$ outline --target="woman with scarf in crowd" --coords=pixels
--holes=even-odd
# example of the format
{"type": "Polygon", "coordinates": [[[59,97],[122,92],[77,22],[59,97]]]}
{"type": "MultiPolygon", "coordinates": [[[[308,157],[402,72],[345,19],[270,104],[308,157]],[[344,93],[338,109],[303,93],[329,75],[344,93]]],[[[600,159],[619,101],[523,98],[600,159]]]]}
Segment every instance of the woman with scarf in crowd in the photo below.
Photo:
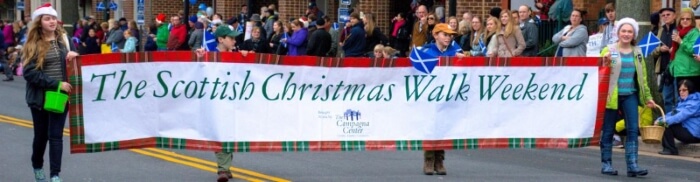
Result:
{"type": "Polygon", "coordinates": [[[687,79],[695,83],[700,83],[700,62],[694,59],[697,55],[693,52],[693,47],[697,39],[700,38],[700,31],[696,27],[694,14],[691,9],[684,8],[678,17],[679,23],[677,24],[678,34],[674,33],[671,38],[672,38],[671,58],[672,62],[669,65],[669,70],[672,76],[675,78],[674,83],[674,97],[678,97],[679,93],[677,92],[678,86],[678,81],[687,79]]]}

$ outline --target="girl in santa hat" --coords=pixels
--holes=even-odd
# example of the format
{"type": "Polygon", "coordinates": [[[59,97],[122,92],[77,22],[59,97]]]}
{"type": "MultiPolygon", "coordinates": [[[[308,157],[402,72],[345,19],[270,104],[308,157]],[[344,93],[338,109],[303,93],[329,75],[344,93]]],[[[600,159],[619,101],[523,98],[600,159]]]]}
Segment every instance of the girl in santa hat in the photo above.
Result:
{"type": "Polygon", "coordinates": [[[68,109],[60,113],[51,112],[43,109],[45,93],[46,91],[59,89],[66,94],[72,92],[72,86],[68,83],[66,68],[68,61],[73,61],[78,55],[74,50],[73,44],[69,43],[68,38],[65,32],[60,26],[57,16],[56,10],[48,3],[35,10],[32,14],[26,43],[22,51],[24,70],[24,77],[26,81],[26,100],[31,111],[34,128],[34,135],[31,159],[36,181],[45,181],[46,179],[43,170],[43,158],[46,148],[47,141],[49,145],[50,175],[52,182],[60,182],[59,172],[61,171],[61,162],[63,147],[63,140],[62,136],[68,109]]]}

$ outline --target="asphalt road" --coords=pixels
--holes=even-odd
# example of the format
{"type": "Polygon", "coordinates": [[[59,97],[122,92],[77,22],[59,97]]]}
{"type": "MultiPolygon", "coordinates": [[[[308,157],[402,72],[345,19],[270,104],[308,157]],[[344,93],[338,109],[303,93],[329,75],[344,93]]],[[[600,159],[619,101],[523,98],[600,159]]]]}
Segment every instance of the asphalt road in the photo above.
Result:
{"type": "MultiPolygon", "coordinates": [[[[639,179],[625,177],[624,154],[620,151],[615,152],[613,161],[622,176],[606,176],[600,174],[599,152],[597,148],[547,150],[541,149],[505,149],[457,151],[447,151],[446,164],[448,176],[427,176],[421,174],[422,160],[422,152],[399,151],[395,152],[320,152],[280,153],[248,153],[234,154],[234,172],[238,177],[233,181],[412,181],[598,181],[630,181],[639,179]]],[[[69,154],[69,139],[64,136],[64,148],[63,167],[61,175],[64,181],[215,181],[214,156],[212,152],[174,150],[128,150],[86,154],[69,154]]],[[[20,77],[13,82],[0,82],[0,181],[32,181],[31,164],[30,160],[33,131],[31,125],[15,120],[32,121],[24,100],[24,80],[20,77]],[[12,120],[2,118],[17,118],[12,120]]],[[[639,159],[641,166],[650,170],[650,175],[643,177],[643,181],[698,181],[700,177],[700,160],[686,157],[667,157],[643,152],[639,159]]],[[[45,169],[48,173],[48,153],[45,157],[45,169]]]]}

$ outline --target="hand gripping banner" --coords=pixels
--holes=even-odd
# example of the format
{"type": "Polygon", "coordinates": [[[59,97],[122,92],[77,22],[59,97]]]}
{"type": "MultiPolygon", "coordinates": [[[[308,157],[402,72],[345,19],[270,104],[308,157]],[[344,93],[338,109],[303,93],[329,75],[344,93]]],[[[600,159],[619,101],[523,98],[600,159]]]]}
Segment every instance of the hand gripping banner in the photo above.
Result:
{"type": "Polygon", "coordinates": [[[299,56],[291,57],[268,54],[208,53],[201,59],[191,52],[149,52],[145,53],[85,55],[70,64],[69,75],[75,91],[70,96],[71,153],[88,153],[146,147],[211,151],[251,152],[405,150],[414,150],[506,148],[575,148],[598,144],[608,84],[609,71],[600,58],[440,58],[435,69],[428,74],[416,70],[408,59],[332,58],[299,56]]]}

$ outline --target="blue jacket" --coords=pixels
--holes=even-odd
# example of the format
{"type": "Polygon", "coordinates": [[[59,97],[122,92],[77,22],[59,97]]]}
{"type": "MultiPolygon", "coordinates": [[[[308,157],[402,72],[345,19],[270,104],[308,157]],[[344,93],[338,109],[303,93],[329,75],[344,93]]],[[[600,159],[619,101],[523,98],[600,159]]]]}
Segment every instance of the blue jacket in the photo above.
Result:
{"type": "Polygon", "coordinates": [[[435,43],[428,44],[422,47],[422,51],[426,52],[427,53],[436,57],[450,57],[455,56],[459,53],[463,53],[463,51],[459,45],[453,40],[452,42],[444,51],[439,49],[435,43]]]}
{"type": "Polygon", "coordinates": [[[344,51],[344,53],[346,57],[360,57],[364,55],[364,50],[366,42],[366,33],[364,29],[364,24],[360,21],[355,25],[351,28],[350,33],[346,38],[346,39],[342,47],[344,51]]]}
{"type": "Polygon", "coordinates": [[[670,112],[666,114],[666,121],[669,125],[676,124],[680,123],[685,128],[696,138],[700,138],[700,93],[695,93],[691,94],[685,99],[679,102],[676,108],[675,114],[671,114],[674,112],[670,112]]]}
{"type": "Polygon", "coordinates": [[[293,33],[291,37],[287,39],[288,49],[288,54],[286,55],[295,56],[306,55],[306,53],[308,30],[305,28],[301,28],[301,29],[293,33]]]}

